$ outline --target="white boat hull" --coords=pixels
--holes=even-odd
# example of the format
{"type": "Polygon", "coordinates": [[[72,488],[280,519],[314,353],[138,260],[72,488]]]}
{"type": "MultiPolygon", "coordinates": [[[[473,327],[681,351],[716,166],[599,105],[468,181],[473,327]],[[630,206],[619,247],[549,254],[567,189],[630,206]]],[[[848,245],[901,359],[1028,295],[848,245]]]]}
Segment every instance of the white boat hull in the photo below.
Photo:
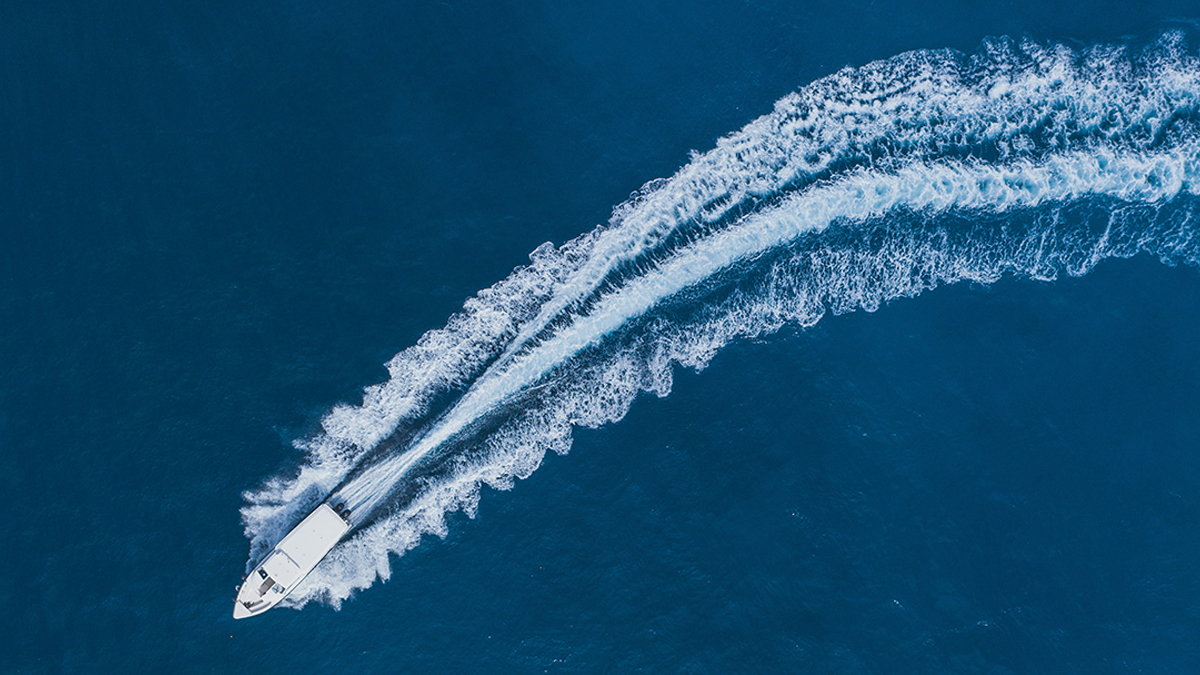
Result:
{"type": "Polygon", "coordinates": [[[352,527],[344,516],[324,502],[287,534],[248,575],[238,590],[233,611],[233,619],[240,619],[258,615],[277,605],[307,576],[352,527]]]}

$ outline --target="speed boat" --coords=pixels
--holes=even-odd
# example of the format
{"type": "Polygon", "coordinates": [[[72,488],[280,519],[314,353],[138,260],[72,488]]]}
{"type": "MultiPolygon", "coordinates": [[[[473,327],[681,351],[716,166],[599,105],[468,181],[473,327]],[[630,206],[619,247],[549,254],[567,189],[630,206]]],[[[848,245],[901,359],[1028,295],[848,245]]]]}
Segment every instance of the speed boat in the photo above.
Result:
{"type": "Polygon", "coordinates": [[[239,586],[233,610],[233,619],[241,619],[258,615],[277,605],[314,569],[351,528],[350,511],[341,504],[332,507],[327,503],[322,503],[285,536],[256,566],[239,586]]]}

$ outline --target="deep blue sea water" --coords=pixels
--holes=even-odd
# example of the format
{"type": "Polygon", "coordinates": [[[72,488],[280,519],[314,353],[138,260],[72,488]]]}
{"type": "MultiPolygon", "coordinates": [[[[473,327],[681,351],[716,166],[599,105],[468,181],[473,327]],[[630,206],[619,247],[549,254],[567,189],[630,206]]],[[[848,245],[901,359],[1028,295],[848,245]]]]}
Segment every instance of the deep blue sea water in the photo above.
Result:
{"type": "MultiPolygon", "coordinates": [[[[384,672],[493,673],[1196,673],[1200,668],[1200,278],[1191,244],[1197,188],[1155,192],[1196,158],[1197,105],[1181,93],[1160,134],[1113,116],[1058,137],[1039,124],[1078,101],[1031,97],[1036,124],[999,144],[962,136],[906,148],[887,137],[803,179],[756,193],[710,219],[690,215],[646,255],[619,264],[577,303],[568,303],[516,362],[548,354],[555,334],[622,305],[603,303],[709,242],[803,210],[854,181],[874,187],[899,174],[914,184],[986,183],[970,172],[1008,166],[1004,183],[1026,196],[1043,166],[1069,166],[1084,192],[1003,207],[988,199],[938,210],[913,198],[860,220],[841,212],[828,229],[757,253],[635,316],[475,420],[420,478],[417,497],[398,487],[310,582],[305,605],[234,623],[230,597],[252,549],[292,524],[283,495],[342,479],[346,466],[296,475],[334,445],[350,465],[373,448],[337,444],[384,430],[396,446],[370,456],[395,457],[446,416],[518,329],[431,364],[456,374],[401,420],[336,428],[337,410],[357,410],[366,387],[390,380],[386,365],[549,242],[559,245],[594,229],[639,186],[691,166],[706,181],[704,153],[818,78],[918,49],[978,53],[989,35],[1077,50],[1122,43],[1134,53],[1175,37],[1193,59],[1200,49],[1195,2],[817,3],[66,3],[53,1],[0,6],[0,551],[0,673],[384,672]],[[775,326],[755,312],[793,291],[793,280],[836,278],[824,300],[869,297],[909,260],[926,254],[972,270],[1022,236],[1089,249],[1115,221],[1114,240],[1143,239],[1144,252],[1118,251],[1080,276],[1012,271],[999,280],[964,280],[856,311],[775,326]],[[1088,161],[1168,166],[1119,174],[1145,189],[1106,188],[1088,161]],[[460,497],[426,508],[423,527],[404,518],[440,486],[460,497]],[[576,429],[564,455],[558,420],[621,417],[576,429]],[[850,261],[810,270],[798,260],[850,261]]],[[[1167,85],[1144,65],[1127,78],[1147,101],[1167,85]]],[[[882,82],[898,98],[921,78],[897,65],[882,82]]],[[[949,117],[918,109],[898,130],[935,128],[949,117]]]]}

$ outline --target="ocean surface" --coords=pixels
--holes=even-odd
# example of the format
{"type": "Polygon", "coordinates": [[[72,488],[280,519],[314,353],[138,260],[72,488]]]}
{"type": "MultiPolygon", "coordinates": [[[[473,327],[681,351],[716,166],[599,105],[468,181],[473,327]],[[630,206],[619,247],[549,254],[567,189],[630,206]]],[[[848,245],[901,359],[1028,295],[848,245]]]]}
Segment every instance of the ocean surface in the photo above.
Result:
{"type": "Polygon", "coordinates": [[[0,673],[1195,673],[1200,671],[1200,7],[1193,1],[972,3],[904,0],[681,2],[128,3],[42,1],[0,8],[0,673]],[[231,596],[246,570],[331,491],[353,506],[355,530],[275,611],[235,623],[231,596]]]}

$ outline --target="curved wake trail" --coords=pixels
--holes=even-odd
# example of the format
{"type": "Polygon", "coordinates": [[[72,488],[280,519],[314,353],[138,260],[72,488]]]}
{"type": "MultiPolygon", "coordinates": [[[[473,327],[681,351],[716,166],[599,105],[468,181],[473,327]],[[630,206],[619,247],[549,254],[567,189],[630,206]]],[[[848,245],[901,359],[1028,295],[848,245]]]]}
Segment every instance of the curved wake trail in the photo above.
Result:
{"type": "Polygon", "coordinates": [[[883,302],[963,279],[991,282],[1008,273],[1048,280],[1061,272],[1084,274],[1102,259],[1147,251],[1168,261],[1195,263],[1200,242],[1190,214],[1200,190],[1200,65],[1175,34],[1139,54],[1104,46],[1077,53],[1062,47],[996,41],[971,58],[948,52],[917,52],[833,75],[779,101],[774,110],[691,161],[671,179],[653,182],[616,210],[610,223],[559,247],[544,245],[531,255],[531,264],[467,302],[463,312],[388,363],[391,379],[365,391],[363,406],[338,406],[323,421],[325,432],[300,444],[310,455],[296,476],[271,479],[247,497],[243,518],[254,552],[268,549],[307,509],[335,488],[361,523],[353,538],[341,544],[286,601],[296,607],[316,598],[334,604],[391,573],[387,555],[412,549],[424,533],[445,534],[445,514],[458,508],[473,514],[482,483],[505,489],[537,468],[546,450],[567,451],[572,428],[618,421],[643,390],[666,396],[675,364],[700,368],[730,340],[772,332],[786,324],[812,325],[825,313],[878,308],[883,302]],[[425,427],[421,433],[352,474],[365,455],[400,429],[425,427]],[[426,418],[435,397],[464,386],[467,391],[432,424],[426,418]],[[732,285],[737,288],[722,297],[712,289],[732,285]]]}
{"type": "Polygon", "coordinates": [[[502,366],[538,336],[557,317],[595,291],[616,268],[655,251],[662,242],[681,229],[710,227],[738,210],[787,188],[807,185],[834,170],[866,164],[894,165],[906,158],[982,149],[1002,157],[1012,154],[1037,154],[1036,136],[1044,149],[1066,147],[1090,136],[1142,147],[1155,141],[1173,116],[1197,109],[1196,70],[1161,65],[1179,66],[1178,52],[1132,65],[1117,48],[1097,47],[1081,57],[1063,46],[1016,45],[1003,40],[986,44],[983,53],[969,59],[950,51],[917,52],[856,69],[845,69],[777,102],[773,111],[718,142],[717,148],[695,158],[670,179],[652,181],[616,210],[608,226],[599,232],[589,258],[570,274],[512,340],[496,364],[502,366]],[[1135,76],[1130,70],[1139,65],[1147,70],[1135,76]]]}
{"type": "Polygon", "coordinates": [[[600,299],[591,312],[579,317],[524,357],[497,371],[488,370],[439,423],[399,457],[374,465],[337,492],[336,501],[343,501],[356,512],[366,514],[378,507],[408,470],[481,417],[540,380],[556,368],[664,300],[739,262],[793,241],[803,234],[822,231],[836,221],[865,221],[902,208],[934,216],[953,209],[1001,213],[1016,208],[1030,208],[1053,202],[1068,203],[1090,195],[1110,197],[1128,203],[1166,202],[1182,192],[1196,194],[1200,170],[1200,146],[1189,144],[1168,153],[1118,156],[1105,151],[1052,156],[1040,164],[1024,161],[1004,166],[972,165],[954,161],[906,168],[892,175],[861,171],[832,184],[803,191],[771,209],[747,217],[738,224],[678,252],[647,273],[600,299]]]}

